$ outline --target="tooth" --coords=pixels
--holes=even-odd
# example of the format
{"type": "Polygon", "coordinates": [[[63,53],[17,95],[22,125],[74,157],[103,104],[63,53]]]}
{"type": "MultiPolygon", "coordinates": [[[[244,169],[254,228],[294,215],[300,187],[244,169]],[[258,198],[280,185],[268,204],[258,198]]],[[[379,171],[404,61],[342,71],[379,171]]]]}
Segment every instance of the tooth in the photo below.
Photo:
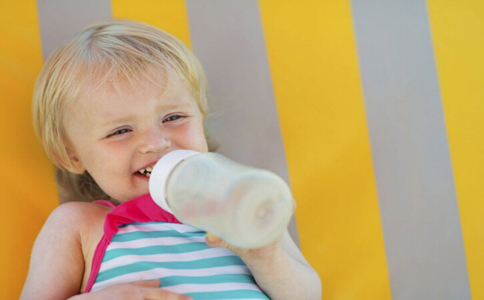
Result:
{"type": "Polygon", "coordinates": [[[146,171],[150,172],[154,169],[150,166],[146,168],[146,171]]]}
{"type": "Polygon", "coordinates": [[[141,169],[139,172],[139,173],[144,174],[145,170],[146,169],[141,169]]]}
{"type": "Polygon", "coordinates": [[[149,177],[150,177],[151,173],[147,173],[146,176],[149,177]]]}

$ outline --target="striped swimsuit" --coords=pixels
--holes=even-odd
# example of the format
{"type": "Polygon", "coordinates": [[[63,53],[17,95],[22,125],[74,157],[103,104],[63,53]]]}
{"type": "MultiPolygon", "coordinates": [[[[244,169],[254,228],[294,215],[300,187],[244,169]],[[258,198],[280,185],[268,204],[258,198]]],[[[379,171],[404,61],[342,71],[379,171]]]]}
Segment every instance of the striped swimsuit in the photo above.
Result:
{"type": "Polygon", "coordinates": [[[107,201],[97,201],[114,208],[106,217],[104,228],[104,234],[95,251],[90,274],[85,292],[96,291],[115,284],[133,282],[143,280],[160,279],[162,288],[177,293],[192,296],[195,300],[210,299],[269,299],[258,287],[250,271],[241,259],[225,248],[210,248],[205,243],[205,232],[190,226],[182,224],[172,215],[163,210],[155,204],[149,195],[144,195],[115,207],[107,201]]]}

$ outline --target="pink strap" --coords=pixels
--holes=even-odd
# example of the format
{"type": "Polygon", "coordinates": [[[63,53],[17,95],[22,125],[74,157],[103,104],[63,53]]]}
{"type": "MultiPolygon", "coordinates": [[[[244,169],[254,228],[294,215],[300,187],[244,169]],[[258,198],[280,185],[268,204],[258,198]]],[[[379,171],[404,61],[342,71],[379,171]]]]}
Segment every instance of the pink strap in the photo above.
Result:
{"type": "Polygon", "coordinates": [[[104,234],[95,251],[92,263],[90,274],[84,293],[90,292],[99,272],[105,252],[113,237],[118,231],[118,227],[122,225],[137,222],[141,223],[146,222],[155,222],[176,223],[181,224],[181,222],[172,215],[164,210],[155,203],[149,194],[147,194],[123,203],[116,207],[115,205],[108,201],[104,200],[99,200],[94,202],[114,208],[111,212],[106,215],[104,226],[104,234]]]}
{"type": "Polygon", "coordinates": [[[97,277],[97,275],[101,266],[103,257],[110,242],[106,238],[104,234],[100,241],[98,244],[95,251],[93,259],[90,273],[86,287],[84,291],[84,293],[88,293],[91,291],[92,287],[94,284],[97,277]]]}

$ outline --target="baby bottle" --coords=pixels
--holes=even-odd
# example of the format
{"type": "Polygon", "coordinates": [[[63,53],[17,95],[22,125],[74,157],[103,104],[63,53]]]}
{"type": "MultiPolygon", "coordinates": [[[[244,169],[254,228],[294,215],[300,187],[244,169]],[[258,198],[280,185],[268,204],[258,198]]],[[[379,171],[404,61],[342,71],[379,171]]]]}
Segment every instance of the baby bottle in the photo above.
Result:
{"type": "Polygon", "coordinates": [[[283,179],[271,172],[246,166],[235,162],[217,153],[204,153],[188,150],[175,150],[162,157],[153,168],[149,182],[149,190],[154,201],[165,210],[171,213],[182,222],[192,226],[215,234],[221,237],[229,243],[242,248],[258,248],[269,244],[274,241],[285,231],[293,212],[293,197],[290,189],[283,179]]]}

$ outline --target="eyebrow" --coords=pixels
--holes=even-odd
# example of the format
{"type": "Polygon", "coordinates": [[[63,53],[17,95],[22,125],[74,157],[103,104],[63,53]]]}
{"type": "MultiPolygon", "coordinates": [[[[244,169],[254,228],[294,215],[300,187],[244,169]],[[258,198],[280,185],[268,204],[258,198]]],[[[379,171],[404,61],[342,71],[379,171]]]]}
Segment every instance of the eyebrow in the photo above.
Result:
{"type": "Polygon", "coordinates": [[[162,104],[156,107],[157,112],[158,111],[167,110],[174,110],[184,108],[191,108],[194,106],[189,102],[185,103],[181,103],[173,101],[168,103],[162,104]]]}

